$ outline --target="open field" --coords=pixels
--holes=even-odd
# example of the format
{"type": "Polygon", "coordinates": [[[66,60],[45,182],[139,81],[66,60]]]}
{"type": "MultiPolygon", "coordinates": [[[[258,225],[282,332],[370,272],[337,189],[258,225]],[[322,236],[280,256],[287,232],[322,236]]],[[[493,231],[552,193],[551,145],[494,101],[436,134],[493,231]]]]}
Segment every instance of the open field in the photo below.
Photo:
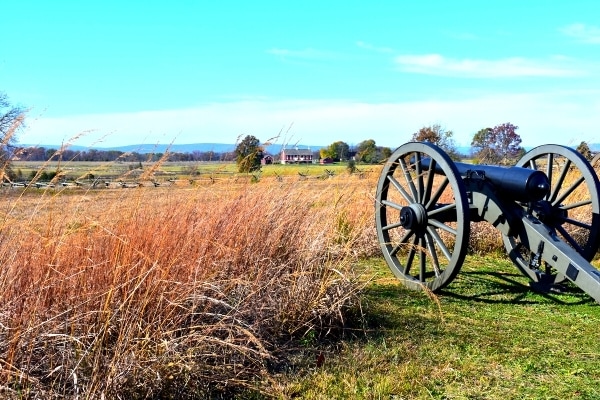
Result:
{"type": "MultiPolygon", "coordinates": [[[[600,373],[599,306],[570,285],[565,294],[546,296],[531,292],[523,275],[506,259],[499,233],[484,223],[473,226],[468,261],[457,279],[438,296],[406,291],[392,275],[381,257],[374,226],[374,195],[379,166],[360,174],[348,174],[344,166],[265,166],[258,179],[236,179],[232,164],[195,165],[193,174],[187,165],[143,165],[145,172],[162,170],[176,175],[176,185],[97,190],[87,187],[3,188],[0,221],[0,398],[196,398],[215,397],[451,399],[526,398],[534,399],[597,398],[600,373]],[[228,178],[190,182],[191,177],[228,172],[228,178]],[[336,168],[332,177],[323,173],[336,168]]],[[[105,170],[128,177],[130,166],[66,165],[74,176],[105,170]]]]}
{"type": "MultiPolygon", "coordinates": [[[[261,171],[250,174],[238,173],[235,163],[217,162],[176,162],[146,163],[114,162],[59,162],[55,161],[45,162],[15,161],[12,165],[13,170],[17,172],[22,180],[31,180],[35,175],[39,176],[35,180],[40,181],[39,174],[43,171],[50,172],[60,171],[60,182],[71,182],[78,181],[88,185],[95,180],[110,181],[121,180],[127,182],[153,181],[162,184],[167,184],[171,181],[185,181],[199,183],[213,183],[217,181],[225,181],[229,182],[247,179],[275,179],[298,180],[308,178],[323,179],[331,176],[347,175],[348,163],[340,163],[324,165],[314,164],[272,164],[262,166],[261,171]]],[[[378,167],[374,166],[358,167],[354,175],[362,177],[374,174],[378,167]]]]}

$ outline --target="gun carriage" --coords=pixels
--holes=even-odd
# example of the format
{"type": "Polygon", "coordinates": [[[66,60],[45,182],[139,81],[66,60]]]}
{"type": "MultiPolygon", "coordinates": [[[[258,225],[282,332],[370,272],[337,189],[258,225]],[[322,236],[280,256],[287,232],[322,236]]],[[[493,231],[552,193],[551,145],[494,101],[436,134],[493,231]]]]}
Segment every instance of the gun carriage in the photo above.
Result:
{"type": "Polygon", "coordinates": [[[409,288],[437,291],[445,287],[456,277],[467,254],[471,223],[486,221],[500,231],[505,249],[516,267],[529,278],[533,287],[541,291],[549,291],[564,280],[570,280],[600,303],[600,272],[590,262],[596,253],[600,242],[600,184],[592,165],[579,153],[567,147],[556,145],[542,145],[530,151],[512,167],[481,165],[453,162],[445,152],[433,144],[422,142],[410,142],[399,147],[386,162],[378,182],[376,196],[376,225],[379,242],[387,263],[394,274],[409,288]]]}

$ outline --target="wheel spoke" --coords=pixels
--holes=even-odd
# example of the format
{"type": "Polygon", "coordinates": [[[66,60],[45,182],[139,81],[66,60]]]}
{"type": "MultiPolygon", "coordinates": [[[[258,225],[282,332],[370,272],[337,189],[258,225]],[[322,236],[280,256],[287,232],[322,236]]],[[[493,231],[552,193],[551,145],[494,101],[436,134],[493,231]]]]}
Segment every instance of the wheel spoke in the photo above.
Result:
{"type": "Polygon", "coordinates": [[[417,203],[423,203],[423,196],[424,184],[423,179],[422,160],[421,153],[417,152],[415,155],[415,167],[417,182],[417,203]]]}
{"type": "Polygon", "coordinates": [[[383,232],[384,231],[388,231],[388,230],[397,228],[402,227],[402,223],[401,222],[397,222],[397,223],[390,224],[382,227],[383,232]]]}
{"type": "Polygon", "coordinates": [[[584,177],[582,176],[574,182],[561,196],[552,201],[552,205],[555,206],[559,204],[566,198],[583,182],[584,182],[584,177]]]}
{"type": "Polygon", "coordinates": [[[432,266],[436,277],[439,277],[441,274],[441,272],[438,259],[436,250],[433,241],[433,239],[429,233],[427,233],[425,237],[428,249],[432,259],[432,266]]]}
{"type": "Polygon", "coordinates": [[[435,229],[429,226],[428,225],[427,230],[427,231],[431,236],[446,258],[450,261],[452,257],[452,255],[450,251],[445,244],[435,229]]]}
{"type": "Polygon", "coordinates": [[[382,200],[381,204],[384,206],[389,207],[390,207],[399,211],[401,210],[403,206],[394,202],[392,202],[388,200],[382,200]]]}
{"type": "Polygon", "coordinates": [[[406,243],[410,237],[414,234],[414,230],[408,230],[405,234],[400,240],[398,244],[390,251],[390,256],[395,256],[400,249],[401,249],[402,245],[406,244],[406,243]]]}
{"type": "Polygon", "coordinates": [[[430,199],[425,207],[427,211],[428,210],[434,205],[436,204],[439,199],[449,183],[448,177],[444,177],[444,179],[440,186],[437,189],[435,193],[430,199]]]}
{"type": "Polygon", "coordinates": [[[569,218],[561,218],[561,220],[563,223],[567,223],[575,226],[589,230],[591,230],[593,226],[582,221],[576,220],[569,218]]]}
{"type": "Polygon", "coordinates": [[[424,195],[422,200],[421,203],[424,204],[429,201],[432,192],[434,181],[435,174],[436,162],[434,159],[430,159],[430,164],[429,164],[427,180],[426,182],[424,195]]]}
{"type": "Polygon", "coordinates": [[[548,153],[547,158],[546,174],[548,178],[548,182],[552,183],[553,165],[554,153],[548,153]]]}
{"type": "Polygon", "coordinates": [[[429,224],[441,229],[456,236],[458,234],[457,230],[454,229],[436,220],[429,220],[428,222],[429,224]]]}
{"type": "Polygon", "coordinates": [[[411,269],[414,258],[417,248],[417,244],[419,240],[419,237],[415,235],[415,236],[409,249],[409,251],[406,263],[404,270],[404,274],[407,275],[410,273],[410,269],[411,269]]]}
{"type": "Polygon", "coordinates": [[[407,202],[407,203],[411,204],[415,202],[415,198],[411,197],[406,191],[402,185],[396,180],[394,176],[388,174],[387,178],[392,184],[401,194],[407,202]]]}
{"type": "Polygon", "coordinates": [[[549,199],[550,202],[554,202],[562,186],[564,180],[568,172],[570,167],[571,161],[567,159],[562,169],[558,180],[553,190],[549,199]]]}
{"type": "Polygon", "coordinates": [[[411,172],[404,158],[400,158],[399,162],[402,169],[403,173],[413,197],[414,200],[410,203],[413,203],[417,201],[418,197],[416,188],[412,179],[411,172]]]}
{"type": "Polygon", "coordinates": [[[430,218],[435,215],[441,213],[445,212],[449,210],[456,209],[456,204],[452,203],[454,204],[449,204],[435,209],[428,212],[427,214],[428,218],[430,218]]]}
{"type": "Polygon", "coordinates": [[[566,205],[565,205],[558,207],[561,210],[569,210],[584,206],[593,204],[591,198],[590,200],[582,201],[579,202],[566,205]]]}
{"type": "Polygon", "coordinates": [[[582,254],[583,250],[579,243],[561,226],[557,226],[556,228],[567,241],[578,253],[582,254]]]}
{"type": "Polygon", "coordinates": [[[424,237],[422,237],[419,243],[420,243],[419,250],[420,267],[419,272],[419,277],[421,282],[425,282],[426,274],[426,256],[425,241],[424,237]]]}

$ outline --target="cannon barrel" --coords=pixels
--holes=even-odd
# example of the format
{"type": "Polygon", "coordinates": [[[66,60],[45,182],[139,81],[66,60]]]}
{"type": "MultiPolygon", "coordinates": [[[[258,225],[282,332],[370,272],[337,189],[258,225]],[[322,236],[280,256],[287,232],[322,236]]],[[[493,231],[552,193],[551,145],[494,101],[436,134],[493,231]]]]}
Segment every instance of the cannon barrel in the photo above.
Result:
{"type": "MultiPolygon", "coordinates": [[[[472,179],[489,180],[496,188],[500,197],[508,197],[514,200],[523,202],[536,201],[541,200],[549,194],[550,188],[550,183],[545,173],[541,171],[520,167],[507,167],[488,165],[479,165],[455,162],[459,174],[465,179],[472,179]]],[[[428,170],[430,162],[429,157],[422,159],[422,167],[428,170]]],[[[440,165],[436,165],[436,173],[442,173],[442,169],[440,165]]]]}
{"type": "Polygon", "coordinates": [[[520,167],[506,167],[483,165],[473,165],[462,163],[456,163],[460,174],[464,176],[483,175],[488,179],[499,189],[499,193],[502,197],[507,196],[518,201],[537,201],[541,200],[549,194],[550,188],[550,183],[545,173],[541,171],[520,167]]]}

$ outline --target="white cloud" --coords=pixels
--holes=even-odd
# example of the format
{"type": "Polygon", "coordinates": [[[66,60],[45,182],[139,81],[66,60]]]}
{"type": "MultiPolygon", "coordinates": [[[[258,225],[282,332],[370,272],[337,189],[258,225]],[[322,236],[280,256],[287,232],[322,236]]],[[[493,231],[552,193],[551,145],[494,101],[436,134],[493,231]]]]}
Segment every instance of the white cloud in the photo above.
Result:
{"type": "Polygon", "coordinates": [[[600,27],[594,26],[590,26],[580,23],[576,23],[564,27],[560,29],[565,35],[572,37],[580,41],[585,43],[596,44],[600,44],[600,27]]]}
{"type": "Polygon", "coordinates": [[[356,43],[357,47],[364,49],[381,53],[392,53],[395,51],[391,48],[387,47],[381,47],[375,46],[369,43],[361,41],[357,41],[356,43]]]}
{"type": "Polygon", "coordinates": [[[585,75],[585,72],[573,66],[563,57],[556,57],[544,62],[534,61],[516,57],[497,60],[465,59],[451,59],[438,54],[427,54],[423,55],[401,55],[396,57],[395,61],[401,71],[423,74],[443,76],[449,76],[469,78],[504,78],[527,77],[568,77],[585,75]]]}
{"type": "Polygon", "coordinates": [[[458,100],[377,103],[355,102],[337,99],[325,100],[263,100],[208,104],[187,109],[132,113],[67,116],[59,118],[39,118],[28,123],[28,128],[19,137],[20,143],[35,144],[58,144],[86,131],[74,144],[101,147],[132,144],[177,143],[234,143],[242,136],[251,134],[264,141],[283,132],[277,143],[297,143],[312,145],[326,145],[340,139],[354,145],[363,140],[372,139],[380,145],[394,148],[409,140],[413,132],[424,126],[439,124],[454,132],[457,142],[462,145],[470,143],[473,134],[482,128],[508,122],[519,126],[524,145],[529,146],[545,143],[572,144],[576,141],[600,142],[600,137],[595,137],[600,116],[600,92],[577,92],[570,93],[542,93],[474,96],[458,100]]]}

